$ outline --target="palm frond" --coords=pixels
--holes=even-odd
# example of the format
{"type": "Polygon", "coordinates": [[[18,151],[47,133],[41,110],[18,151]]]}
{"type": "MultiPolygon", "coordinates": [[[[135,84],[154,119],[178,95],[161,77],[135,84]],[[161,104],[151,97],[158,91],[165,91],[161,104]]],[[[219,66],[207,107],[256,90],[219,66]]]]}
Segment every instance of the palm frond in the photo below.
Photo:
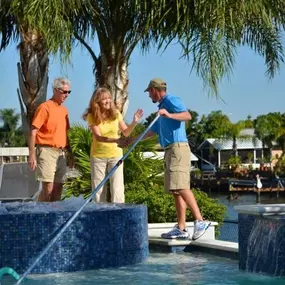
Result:
{"type": "Polygon", "coordinates": [[[3,0],[1,1],[0,2],[0,51],[6,48],[13,41],[18,41],[19,36],[19,32],[16,25],[17,21],[15,17],[10,13],[11,5],[11,1],[7,0],[3,0]]]}
{"type": "Polygon", "coordinates": [[[58,53],[65,59],[67,59],[71,53],[73,41],[73,21],[78,20],[79,24],[84,13],[89,7],[89,1],[73,0],[59,0],[49,1],[27,0],[12,0],[10,13],[16,17],[18,21],[18,26],[23,25],[27,26],[31,29],[35,29],[44,35],[49,53],[58,53]]]}
{"type": "Polygon", "coordinates": [[[182,56],[192,61],[191,70],[195,70],[214,94],[218,95],[218,83],[226,76],[230,75],[233,68],[236,50],[239,45],[244,45],[248,46],[265,59],[265,63],[267,67],[266,74],[271,78],[279,68],[284,59],[283,49],[281,38],[284,26],[285,12],[283,0],[253,1],[233,1],[229,0],[211,1],[200,1],[190,0],[182,1],[178,0],[176,1],[162,1],[164,4],[160,16],[163,17],[152,22],[151,32],[144,36],[142,48],[146,49],[152,44],[158,44],[158,48],[164,48],[174,41],[178,41],[182,47],[183,52],[182,56]]]}
{"type": "MultiPolygon", "coordinates": [[[[164,51],[173,41],[180,43],[182,50],[182,57],[191,60],[191,71],[195,71],[214,94],[218,95],[218,84],[225,76],[229,76],[233,68],[237,47],[241,45],[248,46],[264,58],[267,69],[266,73],[270,78],[275,75],[284,59],[281,37],[285,24],[285,5],[284,0],[243,1],[223,0],[216,1],[196,0],[175,0],[171,1],[159,0],[154,1],[120,0],[97,1],[63,0],[46,1],[30,0],[3,0],[0,6],[0,16],[2,43],[2,47],[6,47],[12,36],[17,35],[17,28],[24,25],[36,30],[44,36],[49,51],[53,53],[59,52],[64,57],[70,55],[76,37],[85,40],[89,37],[98,39],[100,48],[98,54],[93,53],[93,60],[101,59],[101,65],[116,66],[116,72],[123,72],[127,65],[131,54],[135,47],[139,45],[144,52],[154,46],[164,51]]],[[[97,61],[96,68],[101,68],[97,61]]],[[[101,74],[104,78],[107,74],[101,74]]]]}

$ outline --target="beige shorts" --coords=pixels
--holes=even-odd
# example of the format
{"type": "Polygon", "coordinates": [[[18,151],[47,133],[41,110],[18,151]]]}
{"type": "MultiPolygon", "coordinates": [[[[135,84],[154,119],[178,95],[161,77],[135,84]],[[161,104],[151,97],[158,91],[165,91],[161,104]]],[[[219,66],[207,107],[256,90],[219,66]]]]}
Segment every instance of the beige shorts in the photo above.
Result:
{"type": "Polygon", "coordinates": [[[165,153],[164,157],[165,167],[164,183],[166,192],[172,194],[176,191],[184,189],[190,189],[190,178],[191,156],[191,152],[188,143],[175,143],[165,148],[165,153]]]}
{"type": "Polygon", "coordinates": [[[37,146],[36,149],[37,166],[36,171],[36,180],[44,182],[52,182],[63,183],[67,168],[65,151],[63,149],[59,149],[50,147],[37,146]]]}

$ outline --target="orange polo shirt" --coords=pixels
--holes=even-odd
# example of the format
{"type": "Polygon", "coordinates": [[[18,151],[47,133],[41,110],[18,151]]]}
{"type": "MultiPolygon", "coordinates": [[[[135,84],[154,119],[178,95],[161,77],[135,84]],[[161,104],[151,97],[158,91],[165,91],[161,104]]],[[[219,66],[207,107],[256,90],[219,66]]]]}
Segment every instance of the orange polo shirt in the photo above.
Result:
{"type": "Polygon", "coordinates": [[[57,103],[52,100],[48,100],[40,105],[37,109],[33,120],[32,125],[38,129],[36,137],[36,144],[43,145],[47,145],[52,147],[63,148],[67,146],[67,132],[69,128],[68,111],[66,107],[62,105],[58,105],[57,103]]]}

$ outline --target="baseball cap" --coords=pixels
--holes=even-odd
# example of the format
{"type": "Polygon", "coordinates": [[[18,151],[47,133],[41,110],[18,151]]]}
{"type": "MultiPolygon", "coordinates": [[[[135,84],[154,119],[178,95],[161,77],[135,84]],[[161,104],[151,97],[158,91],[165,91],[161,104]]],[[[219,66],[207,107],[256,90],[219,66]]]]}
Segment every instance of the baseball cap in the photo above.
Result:
{"type": "Polygon", "coordinates": [[[166,83],[163,79],[159,78],[154,78],[152,79],[151,79],[149,83],[147,88],[146,88],[144,92],[148,91],[151,88],[166,88],[167,84],[166,83]]]}

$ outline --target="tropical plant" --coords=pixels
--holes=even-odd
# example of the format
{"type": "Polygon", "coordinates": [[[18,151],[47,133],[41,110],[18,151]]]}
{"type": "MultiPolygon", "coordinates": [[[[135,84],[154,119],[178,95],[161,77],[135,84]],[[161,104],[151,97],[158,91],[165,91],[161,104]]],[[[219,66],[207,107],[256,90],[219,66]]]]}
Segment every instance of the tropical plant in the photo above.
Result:
{"type": "Polygon", "coordinates": [[[228,135],[228,130],[230,129],[231,123],[227,115],[223,114],[222,111],[218,110],[219,111],[212,111],[209,115],[205,116],[202,116],[200,123],[202,125],[203,131],[203,139],[212,138],[226,138],[228,135]]]}
{"type": "Polygon", "coordinates": [[[272,149],[273,145],[274,135],[274,121],[273,116],[272,116],[268,114],[267,115],[263,115],[257,116],[257,117],[254,122],[254,126],[255,132],[256,137],[261,140],[262,144],[263,144],[263,148],[268,147],[270,148],[268,149],[272,149]]]}
{"type": "MultiPolygon", "coordinates": [[[[70,145],[75,158],[75,167],[80,174],[78,177],[72,177],[66,182],[65,187],[64,198],[72,195],[77,196],[82,195],[86,198],[91,192],[91,179],[90,156],[90,151],[92,139],[92,135],[89,129],[79,124],[74,124],[69,132],[70,145]]],[[[144,157],[143,152],[147,151],[152,153],[156,144],[155,139],[150,139],[139,143],[124,161],[124,180],[126,185],[135,181],[138,183],[144,183],[147,181],[150,183],[162,183],[162,179],[160,175],[163,171],[163,161],[155,157],[155,151],[152,157],[144,157]]]]}
{"type": "Polygon", "coordinates": [[[249,152],[247,155],[247,163],[252,164],[253,163],[253,159],[254,157],[253,153],[249,152]]]}
{"type": "MultiPolygon", "coordinates": [[[[177,219],[175,207],[173,197],[170,195],[165,193],[164,186],[155,184],[150,185],[147,183],[138,183],[134,182],[126,186],[126,202],[130,203],[143,204],[148,207],[148,222],[152,223],[175,222],[177,219]]],[[[194,189],[192,189],[196,199],[201,212],[204,218],[209,220],[218,222],[218,226],[216,229],[217,236],[219,232],[219,228],[223,223],[226,212],[226,207],[218,202],[218,200],[213,199],[209,198],[207,194],[201,191],[194,189]]],[[[193,222],[194,218],[191,211],[187,211],[187,220],[193,222]]]]}
{"type": "Polygon", "coordinates": [[[247,128],[254,128],[254,119],[253,121],[251,115],[248,115],[246,120],[243,120],[239,121],[244,123],[244,127],[247,128]]]}
{"type": "Polygon", "coordinates": [[[279,158],[276,164],[276,169],[278,169],[280,164],[281,164],[285,155],[285,114],[281,114],[280,112],[272,112],[274,113],[269,113],[265,115],[261,115],[256,118],[254,126],[255,128],[255,133],[257,137],[261,140],[264,146],[266,145],[269,149],[271,155],[272,151],[273,145],[277,143],[282,150],[282,154],[279,158]]]}
{"type": "Polygon", "coordinates": [[[24,146],[23,137],[24,139],[23,134],[21,128],[18,127],[20,116],[21,115],[17,114],[15,109],[0,109],[0,120],[4,126],[0,128],[0,146],[24,146]]]}
{"type": "MultiPolygon", "coordinates": [[[[170,43],[177,42],[181,47],[183,57],[191,61],[192,67],[217,96],[218,92],[218,84],[223,77],[231,72],[234,62],[236,51],[239,46],[248,46],[258,54],[264,57],[268,76],[273,77],[283,59],[283,49],[281,41],[281,35],[284,27],[285,5],[283,0],[245,1],[232,1],[226,0],[218,1],[176,0],[172,1],[158,0],[143,1],[131,0],[63,1],[57,0],[52,2],[36,0],[29,0],[28,9],[23,10],[30,25],[40,28],[40,32],[47,38],[53,37],[66,44],[73,32],[75,37],[89,52],[94,63],[94,72],[96,85],[106,86],[111,90],[115,101],[124,115],[128,105],[128,95],[127,91],[129,82],[127,69],[132,52],[136,47],[140,47],[146,52],[153,46],[163,50],[167,48],[170,43]],[[81,13],[72,13],[73,17],[68,13],[69,2],[84,5],[91,4],[90,8],[86,9],[81,13]],[[72,22],[73,30],[65,35],[66,28],[59,34],[63,19],[72,22]],[[99,46],[99,52],[95,52],[89,43],[89,39],[97,39],[99,46]],[[58,28],[53,29],[54,25],[52,16],[56,22],[60,18],[58,28]],[[41,8],[46,6],[46,11],[41,8]]],[[[49,40],[45,43],[50,46],[49,40]]]]}
{"type": "Polygon", "coordinates": [[[242,135],[241,132],[245,127],[245,125],[244,121],[240,121],[236,123],[231,123],[229,124],[226,136],[231,139],[232,139],[233,143],[232,147],[234,156],[236,156],[238,155],[237,146],[237,139],[239,139],[241,140],[249,138],[249,135],[242,135]]]}
{"type": "Polygon", "coordinates": [[[154,112],[152,113],[145,118],[144,125],[146,129],[155,118],[157,114],[157,112],[154,112]]]}
{"type": "Polygon", "coordinates": [[[196,152],[198,147],[203,141],[203,133],[202,124],[199,123],[199,114],[195,111],[192,110],[188,110],[191,115],[191,120],[187,122],[186,123],[186,132],[190,147],[191,147],[191,151],[196,152]]]}
{"type": "Polygon", "coordinates": [[[234,171],[241,165],[241,160],[240,156],[235,156],[237,155],[229,157],[229,159],[227,161],[228,166],[234,171]]]}
{"type": "Polygon", "coordinates": [[[279,145],[282,151],[282,153],[280,157],[277,162],[275,167],[278,172],[284,171],[285,161],[285,113],[282,114],[278,113],[276,115],[278,119],[276,120],[275,131],[275,136],[277,144],[279,145]]]}
{"type": "Polygon", "coordinates": [[[277,163],[276,164],[274,168],[275,175],[276,173],[277,175],[280,174],[284,176],[285,174],[285,156],[281,157],[278,157],[277,163]]]}
{"type": "Polygon", "coordinates": [[[66,189],[63,194],[63,199],[72,195],[78,197],[76,196],[82,195],[85,197],[89,195],[91,190],[91,177],[90,156],[90,152],[92,140],[92,134],[87,126],[86,128],[80,124],[74,124],[68,133],[69,137],[69,141],[70,145],[74,158],[75,167],[80,174],[66,180],[65,187],[66,189]]]}

